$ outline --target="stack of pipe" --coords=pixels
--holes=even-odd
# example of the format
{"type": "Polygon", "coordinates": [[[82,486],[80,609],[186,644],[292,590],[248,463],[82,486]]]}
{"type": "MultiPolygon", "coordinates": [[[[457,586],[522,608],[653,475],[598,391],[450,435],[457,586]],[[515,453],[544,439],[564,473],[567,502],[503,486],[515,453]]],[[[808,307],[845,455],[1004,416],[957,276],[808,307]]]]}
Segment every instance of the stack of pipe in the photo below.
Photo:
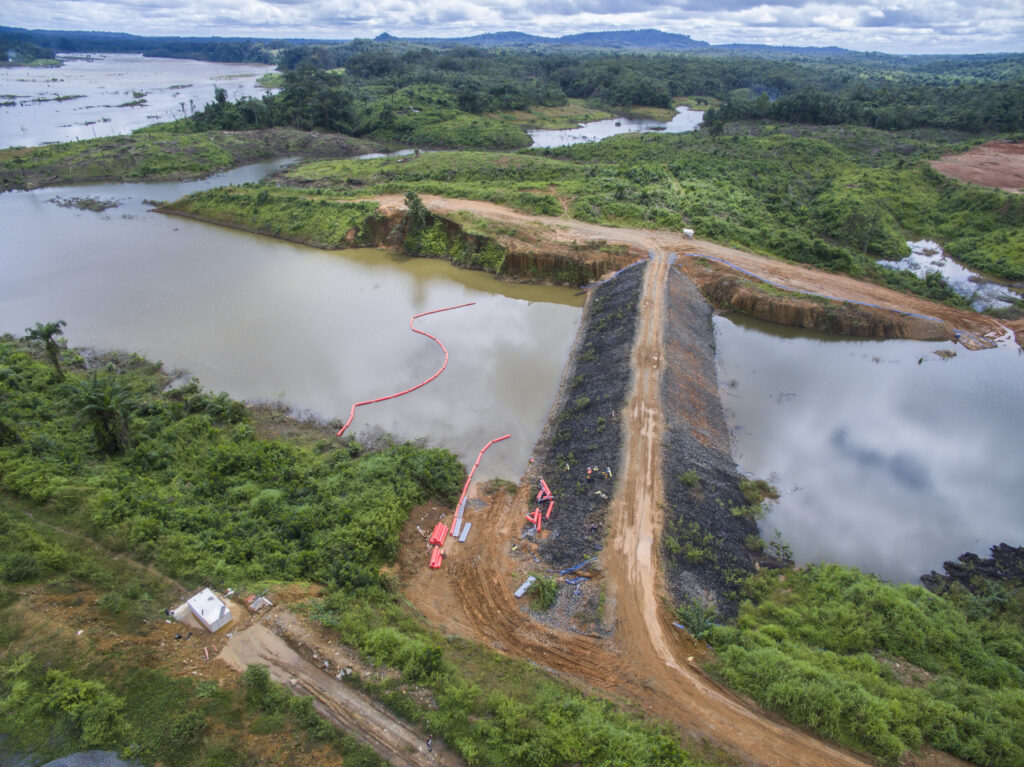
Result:
{"type": "Polygon", "coordinates": [[[542,524],[542,514],[541,509],[537,508],[531,513],[526,515],[526,517],[535,527],[538,532],[541,530],[542,524]]]}
{"type": "Polygon", "coordinates": [[[430,537],[429,542],[433,547],[430,557],[429,562],[431,568],[436,569],[440,568],[444,555],[441,547],[444,543],[448,534],[448,527],[442,520],[434,528],[430,537]]]}
{"type": "Polygon", "coordinates": [[[439,569],[443,560],[444,554],[439,546],[435,546],[432,551],[429,562],[431,569],[439,569]]]}
{"type": "Polygon", "coordinates": [[[528,520],[534,525],[537,531],[541,531],[541,519],[550,519],[551,514],[554,506],[553,494],[543,478],[539,479],[540,488],[536,496],[536,500],[538,505],[531,514],[526,515],[528,520]],[[542,513],[540,505],[546,502],[548,504],[546,513],[542,513]]]}
{"type": "Polygon", "coordinates": [[[434,529],[429,540],[429,544],[438,546],[443,545],[448,534],[448,526],[443,522],[439,522],[434,529]]]}

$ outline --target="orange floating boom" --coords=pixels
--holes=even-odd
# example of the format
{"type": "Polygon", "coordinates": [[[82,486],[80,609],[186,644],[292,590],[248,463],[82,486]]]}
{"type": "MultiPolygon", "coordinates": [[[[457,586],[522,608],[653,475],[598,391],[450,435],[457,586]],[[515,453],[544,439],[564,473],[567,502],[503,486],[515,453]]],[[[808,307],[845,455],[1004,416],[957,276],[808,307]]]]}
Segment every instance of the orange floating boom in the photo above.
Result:
{"type": "Polygon", "coordinates": [[[413,316],[409,321],[410,329],[414,332],[428,337],[439,345],[444,354],[444,361],[440,368],[429,378],[410,388],[395,394],[356,403],[352,406],[349,418],[336,435],[340,437],[349,426],[354,418],[356,408],[362,406],[381,402],[399,397],[419,389],[436,379],[446,368],[449,356],[447,348],[435,336],[414,327],[413,321],[418,318],[429,315],[474,305],[475,301],[463,304],[421,313],[413,316]]]}
{"type": "Polygon", "coordinates": [[[545,517],[545,519],[550,518],[554,506],[554,502],[553,500],[549,502],[549,504],[545,517]]]}
{"type": "Polygon", "coordinates": [[[510,438],[510,434],[509,434],[490,440],[480,451],[476,460],[468,475],[458,502],[456,506],[456,510],[451,527],[451,531],[453,536],[461,525],[465,504],[473,476],[480,463],[485,452],[493,445],[497,443],[510,438]]]}

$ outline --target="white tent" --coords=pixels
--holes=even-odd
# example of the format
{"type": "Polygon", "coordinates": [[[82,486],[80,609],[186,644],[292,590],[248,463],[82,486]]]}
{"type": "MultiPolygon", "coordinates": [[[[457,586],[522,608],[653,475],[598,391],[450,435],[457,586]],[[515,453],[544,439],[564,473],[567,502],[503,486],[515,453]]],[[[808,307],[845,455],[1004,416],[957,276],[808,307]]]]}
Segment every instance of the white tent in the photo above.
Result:
{"type": "Polygon", "coordinates": [[[232,620],[232,615],[229,609],[209,588],[205,588],[187,601],[187,605],[191,611],[210,632],[215,632],[232,620]]]}

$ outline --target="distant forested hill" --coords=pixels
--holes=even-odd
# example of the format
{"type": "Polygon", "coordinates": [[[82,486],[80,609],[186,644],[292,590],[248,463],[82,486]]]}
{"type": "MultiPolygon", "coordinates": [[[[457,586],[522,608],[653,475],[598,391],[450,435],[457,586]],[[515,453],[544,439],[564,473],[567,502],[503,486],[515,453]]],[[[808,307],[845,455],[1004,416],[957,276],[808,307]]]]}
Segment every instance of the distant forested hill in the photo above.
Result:
{"type": "Polygon", "coordinates": [[[49,50],[51,59],[54,51],[62,53],[141,53],[148,56],[240,63],[276,63],[276,50],[291,44],[285,41],[243,38],[151,37],[112,32],[33,30],[0,26],[0,39],[7,47],[30,45],[49,50]]]}

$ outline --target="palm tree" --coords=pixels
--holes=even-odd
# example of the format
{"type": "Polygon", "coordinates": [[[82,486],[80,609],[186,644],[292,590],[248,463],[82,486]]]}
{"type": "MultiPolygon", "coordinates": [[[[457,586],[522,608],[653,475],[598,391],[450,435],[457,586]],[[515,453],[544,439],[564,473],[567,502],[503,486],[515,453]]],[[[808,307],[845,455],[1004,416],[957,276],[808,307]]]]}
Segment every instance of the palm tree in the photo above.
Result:
{"type": "Polygon", "coordinates": [[[56,322],[44,324],[37,322],[34,328],[26,328],[26,338],[33,342],[41,343],[44,347],[47,355],[55,369],[57,380],[62,381],[64,377],[59,358],[61,346],[56,338],[63,335],[63,327],[67,325],[62,319],[56,322]]]}
{"type": "Polygon", "coordinates": [[[101,451],[111,454],[119,453],[131,446],[131,438],[128,424],[131,407],[131,392],[128,387],[116,382],[110,374],[101,379],[95,371],[90,381],[81,385],[76,397],[79,408],[78,416],[83,420],[91,423],[97,445],[101,451]]]}

